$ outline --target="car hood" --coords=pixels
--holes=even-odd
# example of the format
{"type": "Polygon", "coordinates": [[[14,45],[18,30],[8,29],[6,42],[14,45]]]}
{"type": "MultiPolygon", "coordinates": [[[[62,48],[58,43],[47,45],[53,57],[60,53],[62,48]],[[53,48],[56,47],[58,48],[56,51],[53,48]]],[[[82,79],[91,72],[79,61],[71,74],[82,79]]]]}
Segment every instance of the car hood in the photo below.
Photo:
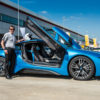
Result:
{"type": "Polygon", "coordinates": [[[72,54],[84,55],[89,56],[90,55],[100,58],[100,52],[88,51],[89,50],[76,49],[68,48],[70,49],[65,49],[72,54]]]}

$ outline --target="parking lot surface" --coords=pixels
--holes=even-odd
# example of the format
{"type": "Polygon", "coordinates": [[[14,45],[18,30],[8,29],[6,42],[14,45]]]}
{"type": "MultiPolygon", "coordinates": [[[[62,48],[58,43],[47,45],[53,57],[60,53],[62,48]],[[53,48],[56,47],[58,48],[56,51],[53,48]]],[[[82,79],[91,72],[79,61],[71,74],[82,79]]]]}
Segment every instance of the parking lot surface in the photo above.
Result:
{"type": "Polygon", "coordinates": [[[94,79],[89,81],[78,81],[71,79],[73,78],[67,77],[53,75],[49,75],[35,74],[27,74],[29,75],[24,74],[19,76],[19,75],[15,77],[11,80],[4,79],[6,78],[4,77],[0,77],[0,100],[100,100],[100,77],[94,79]]]}

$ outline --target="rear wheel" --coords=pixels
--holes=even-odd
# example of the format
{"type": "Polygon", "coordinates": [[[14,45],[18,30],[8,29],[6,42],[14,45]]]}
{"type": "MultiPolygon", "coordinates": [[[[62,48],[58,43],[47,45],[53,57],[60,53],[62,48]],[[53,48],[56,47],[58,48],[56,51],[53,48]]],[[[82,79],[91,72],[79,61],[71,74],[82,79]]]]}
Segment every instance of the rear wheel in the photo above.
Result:
{"type": "Polygon", "coordinates": [[[0,57],[0,76],[4,76],[5,74],[5,67],[4,69],[5,59],[2,57],[0,57]]]}
{"type": "Polygon", "coordinates": [[[74,58],[73,58],[70,63],[69,66],[69,72],[72,77],[77,80],[88,80],[92,78],[95,72],[95,67],[92,61],[88,58],[84,56],[78,56],[74,58]]]}

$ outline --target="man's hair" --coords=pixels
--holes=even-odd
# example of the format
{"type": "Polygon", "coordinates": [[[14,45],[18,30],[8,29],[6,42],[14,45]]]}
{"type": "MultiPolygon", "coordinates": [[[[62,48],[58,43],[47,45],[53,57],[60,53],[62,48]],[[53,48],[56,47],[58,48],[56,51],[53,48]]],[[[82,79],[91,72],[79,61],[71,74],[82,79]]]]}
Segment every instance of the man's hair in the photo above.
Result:
{"type": "Polygon", "coordinates": [[[12,26],[15,31],[15,26],[11,25],[9,28],[9,30],[12,26]]]}

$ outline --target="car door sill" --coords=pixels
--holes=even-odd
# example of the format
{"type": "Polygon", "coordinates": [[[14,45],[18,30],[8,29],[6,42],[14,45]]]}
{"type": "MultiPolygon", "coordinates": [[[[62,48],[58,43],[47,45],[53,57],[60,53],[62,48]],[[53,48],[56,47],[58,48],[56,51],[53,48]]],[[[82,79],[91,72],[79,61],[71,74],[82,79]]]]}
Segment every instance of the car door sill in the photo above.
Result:
{"type": "Polygon", "coordinates": [[[45,62],[41,62],[37,61],[33,62],[29,60],[25,60],[25,58],[24,61],[26,61],[26,62],[31,64],[34,65],[38,66],[49,67],[60,68],[60,65],[62,64],[53,63],[45,62]]]}
{"type": "Polygon", "coordinates": [[[50,67],[59,68],[60,66],[60,64],[53,63],[41,62],[36,62],[36,61],[32,64],[36,65],[45,66],[46,67],[50,67]]]}

